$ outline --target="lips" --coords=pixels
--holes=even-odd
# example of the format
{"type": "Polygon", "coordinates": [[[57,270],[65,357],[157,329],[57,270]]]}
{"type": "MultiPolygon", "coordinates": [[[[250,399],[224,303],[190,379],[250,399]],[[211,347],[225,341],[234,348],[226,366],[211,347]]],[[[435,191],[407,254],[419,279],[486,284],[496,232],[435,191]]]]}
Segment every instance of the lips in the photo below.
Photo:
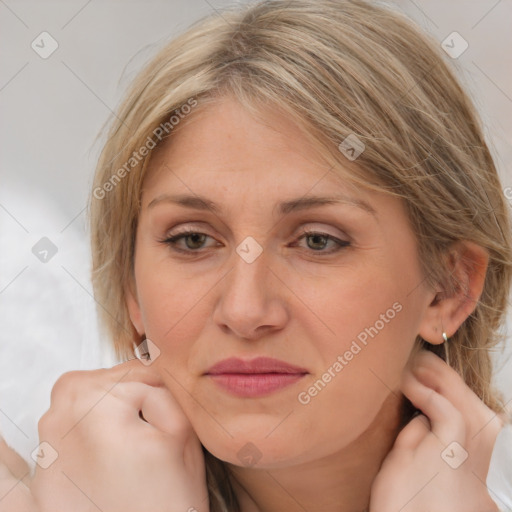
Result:
{"type": "Polygon", "coordinates": [[[273,358],[260,357],[250,360],[244,360],[236,358],[229,358],[214,365],[204,374],[225,391],[239,397],[258,397],[268,395],[292,384],[298,381],[309,372],[305,369],[273,358]]]}
{"type": "Polygon", "coordinates": [[[251,360],[244,360],[236,358],[231,358],[221,361],[210,368],[206,373],[211,375],[228,374],[266,374],[270,373],[291,374],[303,374],[308,373],[307,370],[276,359],[265,357],[259,357],[251,360]]]}

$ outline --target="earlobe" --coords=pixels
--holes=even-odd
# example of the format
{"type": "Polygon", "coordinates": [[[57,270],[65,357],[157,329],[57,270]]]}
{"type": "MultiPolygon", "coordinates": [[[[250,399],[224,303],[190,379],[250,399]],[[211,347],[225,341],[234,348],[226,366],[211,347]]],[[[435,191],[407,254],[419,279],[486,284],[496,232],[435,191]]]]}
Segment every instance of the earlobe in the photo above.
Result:
{"type": "Polygon", "coordinates": [[[445,290],[436,294],[424,314],[419,334],[424,340],[432,344],[440,344],[444,342],[443,332],[450,338],[475,309],[483,290],[489,259],[489,254],[484,248],[471,242],[463,241],[456,243],[451,247],[447,264],[447,274],[453,284],[446,283],[445,290]]]}
{"type": "Polygon", "coordinates": [[[135,286],[134,282],[129,282],[131,283],[126,284],[124,291],[125,291],[125,298],[131,321],[134,327],[140,336],[144,335],[145,331],[144,325],[142,320],[142,316],[136,293],[134,290],[135,286]]]}

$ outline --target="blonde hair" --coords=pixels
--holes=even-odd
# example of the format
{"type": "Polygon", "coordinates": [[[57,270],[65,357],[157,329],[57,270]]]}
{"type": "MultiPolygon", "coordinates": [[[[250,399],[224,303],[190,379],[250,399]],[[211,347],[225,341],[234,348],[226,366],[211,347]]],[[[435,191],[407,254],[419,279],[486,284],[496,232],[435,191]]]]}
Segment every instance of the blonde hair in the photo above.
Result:
{"type": "MultiPolygon", "coordinates": [[[[510,212],[474,107],[447,64],[438,43],[423,34],[405,15],[363,0],[270,0],[226,10],[202,20],[166,45],[136,77],[112,121],[96,172],[90,208],[92,233],[93,283],[100,315],[112,339],[118,357],[133,357],[133,345],[142,341],[130,321],[125,299],[125,287],[133,278],[133,259],[141,190],[152,149],[195,116],[196,111],[228,94],[256,113],[269,104],[295,120],[333,169],[359,185],[393,194],[404,201],[419,244],[420,260],[427,284],[441,283],[449,294],[459,286],[448,272],[449,247],[461,239],[473,242],[488,250],[490,257],[483,292],[473,312],[445,345],[450,363],[470,387],[491,409],[500,410],[500,398],[491,386],[492,367],[489,350],[498,343],[510,289],[512,242],[510,212]],[[356,137],[366,147],[352,163],[337,147],[349,136],[356,137]]],[[[207,454],[212,510],[238,510],[223,464],[207,454]]],[[[418,342],[437,350],[419,338],[418,342]]]]}

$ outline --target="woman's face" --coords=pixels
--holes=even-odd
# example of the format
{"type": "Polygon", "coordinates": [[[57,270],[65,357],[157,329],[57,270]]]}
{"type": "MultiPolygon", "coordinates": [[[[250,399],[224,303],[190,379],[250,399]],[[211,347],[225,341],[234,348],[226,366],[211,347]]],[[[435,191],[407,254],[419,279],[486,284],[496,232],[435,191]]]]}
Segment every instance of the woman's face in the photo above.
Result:
{"type": "Polygon", "coordinates": [[[270,109],[265,115],[266,123],[262,125],[232,99],[226,98],[192,116],[154,157],[144,187],[136,240],[135,269],[136,298],[128,298],[133,325],[156,345],[160,352],[153,364],[184,410],[203,444],[217,457],[237,465],[252,464],[268,468],[303,462],[334,453],[349,445],[369,427],[393,389],[397,391],[400,377],[435,294],[425,287],[419,265],[416,242],[401,201],[382,194],[352,188],[320,160],[294,124],[270,109]],[[192,232],[171,242],[171,237],[192,232]]]}

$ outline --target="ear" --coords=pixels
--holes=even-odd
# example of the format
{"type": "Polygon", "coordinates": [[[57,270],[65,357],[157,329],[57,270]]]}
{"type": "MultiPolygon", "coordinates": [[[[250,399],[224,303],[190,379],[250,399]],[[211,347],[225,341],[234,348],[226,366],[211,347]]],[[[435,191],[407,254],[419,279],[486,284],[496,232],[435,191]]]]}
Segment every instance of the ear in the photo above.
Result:
{"type": "Polygon", "coordinates": [[[134,280],[130,279],[128,283],[125,286],[125,297],[126,303],[131,321],[134,327],[140,336],[144,336],[145,330],[144,325],[136,291],[135,286],[134,280]]]}
{"type": "Polygon", "coordinates": [[[445,283],[445,291],[439,291],[426,310],[421,323],[419,335],[426,341],[432,344],[439,344],[443,343],[442,331],[446,332],[447,337],[451,337],[474,310],[483,290],[489,259],[489,253],[479,245],[466,241],[460,241],[451,246],[448,253],[448,275],[453,284],[445,283]]]}

